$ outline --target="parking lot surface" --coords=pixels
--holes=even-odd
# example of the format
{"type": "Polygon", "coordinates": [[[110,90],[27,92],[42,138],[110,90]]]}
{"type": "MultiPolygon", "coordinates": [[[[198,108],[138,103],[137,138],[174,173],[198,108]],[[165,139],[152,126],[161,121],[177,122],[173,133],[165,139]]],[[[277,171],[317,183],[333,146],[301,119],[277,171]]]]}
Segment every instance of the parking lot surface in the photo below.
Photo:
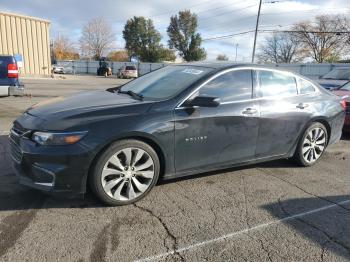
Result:
{"type": "Polygon", "coordinates": [[[322,159],[315,166],[308,168],[297,167],[291,161],[285,160],[213,172],[165,182],[161,180],[147,197],[133,205],[118,207],[104,207],[89,192],[84,199],[59,199],[44,195],[34,190],[18,185],[11,167],[6,131],[17,116],[32,104],[56,96],[67,95],[75,92],[117,86],[126,81],[110,78],[99,78],[90,76],[67,79],[24,79],[25,84],[32,96],[13,98],[0,98],[0,214],[0,261],[191,261],[350,261],[350,135],[344,136],[338,144],[329,147],[322,159]]]}

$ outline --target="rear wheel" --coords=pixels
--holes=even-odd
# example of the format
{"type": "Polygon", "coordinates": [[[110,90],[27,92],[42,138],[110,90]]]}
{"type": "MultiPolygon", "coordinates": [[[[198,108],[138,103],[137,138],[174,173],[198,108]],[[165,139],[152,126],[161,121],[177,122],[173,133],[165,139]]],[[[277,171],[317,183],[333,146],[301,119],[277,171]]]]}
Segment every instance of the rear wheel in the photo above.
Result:
{"type": "Polygon", "coordinates": [[[294,157],[298,164],[302,166],[310,166],[316,163],[321,156],[324,152],[327,145],[328,139],[328,135],[326,127],[322,124],[318,122],[315,122],[308,127],[300,140],[297,148],[294,157]]]}
{"type": "Polygon", "coordinates": [[[160,169],[159,159],[155,151],[149,145],[137,140],[123,140],[112,144],[98,159],[90,175],[90,184],[93,191],[100,200],[106,204],[111,205],[126,205],[137,201],[145,196],[154,186],[158,180],[160,169]]]}

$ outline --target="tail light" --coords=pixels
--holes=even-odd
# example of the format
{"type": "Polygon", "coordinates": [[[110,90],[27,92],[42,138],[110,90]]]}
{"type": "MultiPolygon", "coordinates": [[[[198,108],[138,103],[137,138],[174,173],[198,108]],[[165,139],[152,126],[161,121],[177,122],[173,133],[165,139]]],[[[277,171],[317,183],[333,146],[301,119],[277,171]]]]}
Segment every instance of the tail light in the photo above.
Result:
{"type": "Polygon", "coordinates": [[[7,68],[8,70],[8,78],[18,78],[18,68],[16,63],[12,64],[8,64],[7,68]]]}
{"type": "Polygon", "coordinates": [[[345,100],[341,100],[340,102],[341,106],[344,111],[346,110],[346,101],[345,100]]]}

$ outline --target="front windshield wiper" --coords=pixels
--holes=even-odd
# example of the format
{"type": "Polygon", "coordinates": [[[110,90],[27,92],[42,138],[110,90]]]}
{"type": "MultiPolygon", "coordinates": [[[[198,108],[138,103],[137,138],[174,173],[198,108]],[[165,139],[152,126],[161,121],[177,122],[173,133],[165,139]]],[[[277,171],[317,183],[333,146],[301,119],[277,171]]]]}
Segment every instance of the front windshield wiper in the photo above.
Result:
{"type": "Polygon", "coordinates": [[[118,93],[125,94],[127,94],[136,99],[142,101],[143,99],[143,95],[136,93],[130,90],[126,91],[120,90],[119,88],[118,93]]]}

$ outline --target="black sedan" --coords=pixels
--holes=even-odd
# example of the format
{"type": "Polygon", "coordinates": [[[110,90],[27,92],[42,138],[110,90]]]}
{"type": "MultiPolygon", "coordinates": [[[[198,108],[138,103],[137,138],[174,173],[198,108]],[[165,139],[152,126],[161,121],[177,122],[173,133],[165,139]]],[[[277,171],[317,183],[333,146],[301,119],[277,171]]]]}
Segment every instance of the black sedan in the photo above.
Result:
{"type": "Polygon", "coordinates": [[[12,158],[20,183],[48,192],[72,195],[84,194],[89,185],[100,200],[109,205],[120,205],[132,203],[145,196],[160,178],[166,179],[229,167],[291,157],[302,166],[311,166],[321,157],[326,147],[340,139],[345,113],[345,102],[302,76],[261,66],[251,65],[213,64],[186,64],[166,67],[143,76],[120,87],[101,91],[86,92],[65,98],[61,97],[33,106],[15,121],[10,134],[12,158]]]}

